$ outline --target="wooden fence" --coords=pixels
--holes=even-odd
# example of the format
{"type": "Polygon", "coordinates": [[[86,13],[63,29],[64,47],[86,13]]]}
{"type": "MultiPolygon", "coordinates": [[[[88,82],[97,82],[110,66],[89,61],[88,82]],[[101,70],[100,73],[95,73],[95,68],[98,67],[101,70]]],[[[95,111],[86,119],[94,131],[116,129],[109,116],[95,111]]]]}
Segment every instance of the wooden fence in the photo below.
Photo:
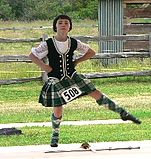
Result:
{"type": "Polygon", "coordinates": [[[149,0],[124,0],[124,3],[129,4],[138,3],[142,4],[141,3],[145,4],[145,3],[149,4],[147,3],[151,3],[151,1],[149,0]]]}
{"type": "MultiPolygon", "coordinates": [[[[105,41],[122,40],[126,42],[129,41],[147,41],[148,43],[148,48],[146,51],[136,52],[128,52],[108,53],[98,53],[91,59],[101,59],[120,58],[150,58],[151,60],[151,34],[148,34],[144,35],[132,35],[112,36],[104,36],[100,37],[92,36],[81,36],[75,37],[74,35],[74,38],[78,39],[84,42],[93,41],[97,41],[97,42],[101,40],[105,41]]],[[[100,78],[114,77],[131,76],[151,76],[151,70],[147,70],[143,71],[139,71],[135,72],[136,71],[126,72],[122,72],[102,73],[93,73],[85,74],[85,76],[91,79],[100,78]]],[[[0,55],[0,63],[13,62],[20,62],[31,63],[31,60],[25,55],[0,55]]],[[[22,79],[16,79],[4,80],[0,80],[0,84],[10,84],[26,82],[36,80],[41,80],[43,79],[42,75],[41,77],[37,77],[22,79]]],[[[0,38],[0,43],[9,43],[28,42],[40,42],[41,40],[41,38],[35,39],[34,38],[28,39],[10,39],[0,38]]]]}
{"type": "MultiPolygon", "coordinates": [[[[128,21],[128,24],[124,24],[124,34],[128,34],[137,33],[141,34],[144,33],[142,34],[146,33],[150,33],[151,31],[151,23],[129,23],[128,21]]],[[[17,27],[13,27],[7,28],[8,27],[4,28],[0,28],[0,31],[15,31],[13,32],[20,30],[41,30],[48,29],[52,29],[52,26],[40,26],[38,27],[21,27],[23,28],[19,27],[21,28],[17,27]]],[[[79,27],[98,27],[98,25],[92,24],[93,25],[79,24],[81,25],[74,26],[78,28],[79,27]]]]}

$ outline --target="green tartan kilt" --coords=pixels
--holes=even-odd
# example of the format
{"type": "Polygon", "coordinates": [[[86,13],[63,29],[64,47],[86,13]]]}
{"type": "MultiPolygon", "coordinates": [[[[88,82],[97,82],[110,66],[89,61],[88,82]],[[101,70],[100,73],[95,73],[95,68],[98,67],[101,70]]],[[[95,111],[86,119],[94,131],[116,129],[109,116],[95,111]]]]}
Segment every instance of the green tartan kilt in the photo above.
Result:
{"type": "Polygon", "coordinates": [[[65,77],[64,79],[60,80],[56,78],[52,77],[52,79],[50,76],[47,82],[45,82],[44,86],[42,88],[39,98],[39,103],[46,107],[54,107],[61,106],[68,103],[63,99],[63,98],[61,94],[64,91],[72,87],[72,86],[76,86],[77,87],[81,90],[82,94],[80,96],[86,95],[96,90],[95,86],[93,85],[91,81],[87,79],[84,75],[75,73],[72,78],[65,77]]]}

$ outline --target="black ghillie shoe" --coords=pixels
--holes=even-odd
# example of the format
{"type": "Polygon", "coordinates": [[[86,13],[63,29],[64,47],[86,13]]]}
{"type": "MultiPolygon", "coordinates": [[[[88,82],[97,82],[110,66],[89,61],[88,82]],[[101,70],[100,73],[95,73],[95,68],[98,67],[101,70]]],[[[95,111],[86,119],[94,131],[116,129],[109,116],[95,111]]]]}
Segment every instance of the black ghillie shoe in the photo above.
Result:
{"type": "Polygon", "coordinates": [[[50,146],[53,147],[58,147],[58,139],[52,138],[50,146]]]}
{"type": "Polygon", "coordinates": [[[58,144],[56,143],[51,143],[50,146],[53,147],[58,147],[58,144]]]}
{"type": "Polygon", "coordinates": [[[131,120],[132,121],[136,124],[141,124],[141,121],[140,120],[129,113],[125,111],[123,111],[120,115],[122,120],[124,121],[131,120]]]}
{"type": "Polygon", "coordinates": [[[53,133],[50,146],[53,147],[58,147],[59,135],[58,133],[53,133]]]}

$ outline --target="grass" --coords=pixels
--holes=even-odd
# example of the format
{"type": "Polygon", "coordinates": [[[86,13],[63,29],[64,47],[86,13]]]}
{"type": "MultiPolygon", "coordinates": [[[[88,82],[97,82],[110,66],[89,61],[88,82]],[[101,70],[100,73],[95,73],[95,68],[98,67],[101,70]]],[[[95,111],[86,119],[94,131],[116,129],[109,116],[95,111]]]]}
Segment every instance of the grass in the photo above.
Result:
{"type": "MultiPolygon", "coordinates": [[[[92,80],[98,89],[100,89],[128,110],[143,120],[143,124],[139,125],[132,124],[104,125],[75,126],[61,126],[61,138],[60,143],[80,143],[85,141],[90,142],[120,141],[137,140],[149,140],[151,136],[151,130],[150,126],[151,118],[150,113],[151,115],[151,80],[147,77],[139,77],[135,79],[131,77],[127,78],[117,78],[92,80]]],[[[49,122],[52,108],[45,108],[37,103],[39,92],[42,86],[42,82],[29,82],[29,83],[10,85],[4,85],[0,87],[0,107],[1,111],[0,116],[0,123],[25,122],[49,122]]],[[[65,105],[64,110],[64,115],[63,120],[67,121],[78,120],[86,120],[109,119],[117,119],[119,118],[118,114],[112,112],[107,110],[102,106],[98,106],[94,100],[86,96],[65,105]]],[[[20,128],[24,134],[17,136],[0,136],[0,146],[30,145],[49,144],[51,131],[52,131],[50,127],[24,127],[20,128]]]]}
{"type": "Polygon", "coordinates": [[[151,18],[136,18],[132,19],[129,19],[129,22],[134,23],[151,23],[151,18]]]}
{"type": "MultiPolygon", "coordinates": [[[[61,138],[60,143],[74,143],[87,141],[88,142],[120,141],[137,140],[149,140],[151,137],[151,129],[150,125],[151,119],[151,78],[150,77],[123,77],[103,79],[98,79],[92,80],[96,87],[109,96],[135,115],[142,119],[143,123],[139,126],[134,124],[102,125],[76,126],[61,126],[61,138]]],[[[30,82],[21,84],[7,85],[0,85],[0,123],[36,122],[46,122],[50,121],[50,116],[53,108],[46,108],[37,103],[38,97],[43,83],[38,81],[39,82],[30,82]]],[[[120,118],[117,114],[107,110],[102,106],[98,106],[95,101],[89,97],[85,96],[65,105],[63,120],[67,121],[78,120],[116,119],[120,118]]],[[[129,59],[127,60],[121,60],[118,65],[112,65],[105,68],[102,66],[99,60],[90,60],[77,66],[77,70],[82,73],[95,72],[109,72],[132,71],[150,70],[150,59],[129,59]]],[[[30,145],[49,144],[51,129],[50,127],[23,127],[22,130],[23,134],[18,136],[15,135],[11,136],[0,136],[0,146],[30,145]]],[[[0,79],[21,78],[40,76],[41,71],[38,67],[31,63],[10,63],[4,64],[0,63],[0,79]]],[[[4,44],[0,43],[0,54],[6,55],[15,54],[23,54],[28,55],[32,46],[37,45],[34,43],[28,43],[4,44]]],[[[0,31],[0,36],[10,38],[22,38],[41,37],[42,34],[49,34],[50,36],[54,33],[49,29],[47,30],[33,30],[11,31],[0,31]]],[[[0,27],[30,27],[47,26],[51,23],[47,21],[36,21],[31,23],[19,22],[0,22],[0,27]]],[[[77,26],[70,34],[73,35],[97,35],[98,33],[97,27],[92,28],[83,26],[84,27],[77,27],[82,22],[77,22],[75,26],[77,26]]],[[[95,24],[98,22],[84,20],[83,24],[95,24]]],[[[97,43],[89,43],[91,47],[93,47],[96,51],[98,48],[97,43]]]]}
{"type": "MultiPolygon", "coordinates": [[[[132,124],[105,125],[101,125],[77,126],[62,126],[61,129],[60,143],[82,143],[86,141],[89,142],[98,142],[119,141],[126,141],[145,140],[143,139],[149,140],[151,137],[151,127],[145,126],[147,125],[151,122],[149,119],[148,121],[144,121],[144,124],[140,126],[132,124]]],[[[50,144],[50,138],[49,134],[51,133],[51,129],[49,127],[45,127],[39,128],[40,127],[35,127],[27,128],[29,127],[25,127],[23,128],[22,129],[23,135],[15,136],[4,136],[0,138],[0,146],[4,146],[25,145],[35,145],[46,144],[50,144]]]]}

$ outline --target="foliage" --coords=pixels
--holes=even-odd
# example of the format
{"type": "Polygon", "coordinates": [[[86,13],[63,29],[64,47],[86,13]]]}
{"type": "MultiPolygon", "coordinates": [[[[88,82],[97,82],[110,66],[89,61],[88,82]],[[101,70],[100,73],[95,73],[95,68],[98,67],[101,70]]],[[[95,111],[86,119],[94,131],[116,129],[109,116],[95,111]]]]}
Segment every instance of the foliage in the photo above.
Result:
{"type": "Polygon", "coordinates": [[[8,0],[0,0],[0,18],[4,20],[6,20],[13,19],[14,15],[12,9],[12,8],[7,1],[8,0]]]}
{"type": "MultiPolygon", "coordinates": [[[[78,20],[81,19],[91,19],[96,20],[98,17],[98,5],[99,1],[97,0],[54,0],[56,1],[50,0],[0,0],[0,19],[5,20],[15,20],[13,19],[20,20],[29,20],[27,21],[36,20],[48,20],[53,19],[56,15],[61,14],[69,14],[73,18],[78,20]]],[[[130,4],[126,7],[133,8],[140,8],[142,4],[130,4]]]]}
{"type": "Polygon", "coordinates": [[[0,3],[1,5],[0,10],[0,18],[4,20],[10,20],[14,19],[21,20],[38,20],[36,19],[42,20],[51,19],[57,15],[60,14],[69,14],[75,18],[82,19],[86,18],[91,19],[97,19],[97,11],[98,1],[96,0],[84,0],[86,1],[80,0],[55,0],[57,1],[49,0],[21,0],[23,1],[17,0],[1,0],[0,3]]]}

